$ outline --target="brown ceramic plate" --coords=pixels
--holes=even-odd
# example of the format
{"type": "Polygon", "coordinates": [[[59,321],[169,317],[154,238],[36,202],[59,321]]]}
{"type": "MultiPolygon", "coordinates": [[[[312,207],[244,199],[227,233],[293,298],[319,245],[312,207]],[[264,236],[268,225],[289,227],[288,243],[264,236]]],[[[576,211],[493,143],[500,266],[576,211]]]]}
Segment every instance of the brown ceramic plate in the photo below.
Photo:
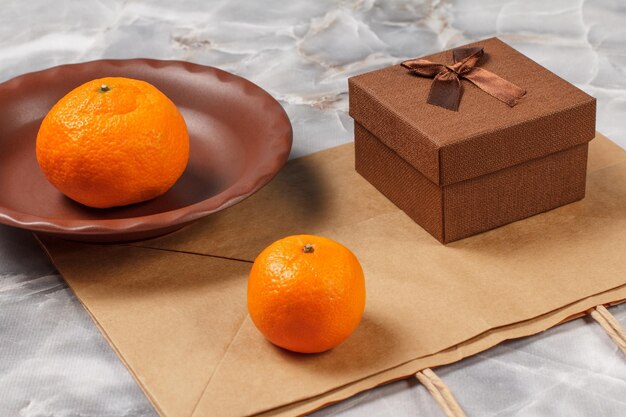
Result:
{"type": "Polygon", "coordinates": [[[184,62],[134,59],[130,60],[105,60],[61,66],[17,77],[0,85],[0,223],[81,241],[107,242],[143,239],[173,231],[199,218],[231,206],[257,191],[277,173],[287,160],[292,145],[292,129],[288,118],[280,104],[261,88],[242,78],[218,69],[184,62]],[[182,178],[164,195],[148,202],[112,209],[94,209],[83,206],[65,197],[48,182],[38,167],[35,154],[35,140],[41,120],[57,100],[77,86],[87,81],[106,76],[121,76],[145,80],[163,91],[178,107],[186,120],[190,137],[190,160],[182,178]]]}

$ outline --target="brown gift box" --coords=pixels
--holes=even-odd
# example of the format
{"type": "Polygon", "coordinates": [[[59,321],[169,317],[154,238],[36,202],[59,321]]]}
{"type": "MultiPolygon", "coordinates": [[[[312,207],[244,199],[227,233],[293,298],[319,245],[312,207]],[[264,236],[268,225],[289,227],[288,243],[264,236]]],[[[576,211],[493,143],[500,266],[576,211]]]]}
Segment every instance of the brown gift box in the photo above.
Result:
{"type": "MultiPolygon", "coordinates": [[[[350,115],[355,119],[356,168],[359,173],[428,232],[443,243],[451,242],[582,199],[584,195],[588,143],[595,135],[595,99],[526,57],[495,37],[466,46],[483,46],[485,54],[477,66],[492,72],[525,90],[527,94],[515,107],[511,107],[486,93],[467,80],[461,80],[462,94],[458,112],[426,103],[433,79],[413,75],[407,68],[397,65],[349,78],[350,115]]],[[[424,57],[432,62],[452,64],[452,50],[424,57]]]]}

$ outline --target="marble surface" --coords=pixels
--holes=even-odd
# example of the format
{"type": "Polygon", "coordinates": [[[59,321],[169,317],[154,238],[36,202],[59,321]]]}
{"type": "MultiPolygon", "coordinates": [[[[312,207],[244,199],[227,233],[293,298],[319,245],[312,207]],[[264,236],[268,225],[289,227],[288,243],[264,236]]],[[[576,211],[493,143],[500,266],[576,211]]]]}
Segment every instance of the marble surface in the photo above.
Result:
{"type": "MultiPolygon", "coordinates": [[[[0,82],[24,73],[56,65],[105,58],[145,57],[184,60],[216,66],[251,79],[277,97],[287,110],[295,130],[292,158],[352,140],[352,122],[347,113],[346,77],[431,52],[496,35],[598,99],[598,129],[626,148],[626,0],[528,0],[512,1],[482,0],[384,1],[364,0],[294,0],[290,2],[241,0],[134,1],[0,0],[0,82]]],[[[0,416],[42,417],[47,416],[155,416],[152,407],[28,233],[0,226],[0,416]]],[[[438,370],[444,381],[450,385],[469,416],[626,416],[626,360],[595,323],[587,319],[580,319],[529,339],[509,342],[477,356],[438,370]]],[[[321,416],[442,416],[440,410],[416,381],[403,381],[367,392],[317,413],[321,416]]],[[[612,312],[626,325],[626,307],[615,307],[612,312]]]]}

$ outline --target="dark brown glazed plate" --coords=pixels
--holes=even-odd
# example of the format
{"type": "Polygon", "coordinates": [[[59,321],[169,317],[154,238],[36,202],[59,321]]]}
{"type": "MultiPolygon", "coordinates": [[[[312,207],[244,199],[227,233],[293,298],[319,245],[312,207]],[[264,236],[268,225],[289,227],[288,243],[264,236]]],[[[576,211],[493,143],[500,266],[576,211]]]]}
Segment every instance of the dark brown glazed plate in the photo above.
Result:
{"type": "Polygon", "coordinates": [[[115,242],[143,239],[167,233],[198,219],[233,205],[254,193],[271,180],[287,160],[292,145],[292,128],[286,113],[277,101],[258,86],[242,78],[218,69],[185,62],[133,59],[129,60],[104,60],[61,66],[17,77],[0,85],[0,223],[75,240],[99,242],[115,242]],[[93,209],[79,204],[64,196],[47,181],[37,164],[35,153],[35,139],[42,119],[56,101],[77,86],[87,81],[106,76],[121,76],[145,80],[164,92],[179,108],[187,123],[190,139],[190,159],[186,170],[177,183],[164,195],[148,202],[111,209],[93,209]]]}

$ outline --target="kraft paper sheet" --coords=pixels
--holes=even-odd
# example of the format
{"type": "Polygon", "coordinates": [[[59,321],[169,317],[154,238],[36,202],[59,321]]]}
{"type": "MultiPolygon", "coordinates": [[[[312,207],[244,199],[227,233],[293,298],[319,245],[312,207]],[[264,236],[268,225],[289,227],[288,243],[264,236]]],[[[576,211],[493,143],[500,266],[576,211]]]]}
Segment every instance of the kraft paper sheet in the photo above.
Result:
{"type": "Polygon", "coordinates": [[[626,152],[600,134],[590,144],[586,199],[452,244],[442,245],[400,211],[354,171],[354,149],[351,143],[290,162],[269,185],[242,203],[167,236],[132,244],[98,245],[77,243],[39,236],[45,250],[162,416],[173,417],[237,416],[260,414],[276,416],[301,415],[385,382],[407,377],[422,369],[450,363],[492,347],[503,340],[535,334],[599,305],[626,300],[626,152]],[[362,263],[366,277],[367,305],[363,321],[352,337],[331,352],[310,356],[286,352],[265,341],[246,315],[247,273],[256,255],[269,243],[288,234],[321,233],[350,247],[362,263]]]}

